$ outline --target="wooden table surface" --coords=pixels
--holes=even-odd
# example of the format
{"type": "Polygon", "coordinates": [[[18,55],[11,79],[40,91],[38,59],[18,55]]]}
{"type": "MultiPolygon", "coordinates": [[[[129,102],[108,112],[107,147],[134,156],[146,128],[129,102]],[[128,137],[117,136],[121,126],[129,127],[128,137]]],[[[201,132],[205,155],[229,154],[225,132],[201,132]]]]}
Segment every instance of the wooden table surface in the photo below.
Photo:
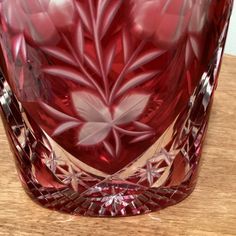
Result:
{"type": "Polygon", "coordinates": [[[25,194],[17,177],[14,164],[3,129],[1,121],[0,124],[0,235],[21,236],[34,236],[43,235],[52,236],[56,235],[73,236],[94,235],[98,236],[129,235],[141,236],[159,235],[170,236],[187,235],[192,236],[197,235],[201,236],[216,235],[236,235],[236,57],[225,56],[220,77],[218,89],[216,93],[211,117],[202,157],[203,161],[198,183],[196,188],[192,195],[182,202],[177,205],[155,213],[134,217],[119,218],[111,219],[79,217],[72,216],[59,213],[45,209],[37,205],[25,194]]]}

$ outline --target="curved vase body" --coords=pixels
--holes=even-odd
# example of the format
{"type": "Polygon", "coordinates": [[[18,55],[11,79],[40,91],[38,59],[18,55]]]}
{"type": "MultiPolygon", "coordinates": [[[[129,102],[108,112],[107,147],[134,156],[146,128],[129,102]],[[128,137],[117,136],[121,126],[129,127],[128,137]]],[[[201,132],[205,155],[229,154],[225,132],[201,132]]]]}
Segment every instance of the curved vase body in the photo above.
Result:
{"type": "Polygon", "coordinates": [[[0,2],[1,22],[1,65],[4,77],[0,79],[0,104],[2,117],[15,157],[20,178],[25,188],[32,198],[45,207],[75,214],[94,216],[121,216],[141,214],[160,209],[178,202],[190,194],[196,183],[201,150],[217,79],[232,6],[232,0],[63,0],[4,0],[0,2]]]}

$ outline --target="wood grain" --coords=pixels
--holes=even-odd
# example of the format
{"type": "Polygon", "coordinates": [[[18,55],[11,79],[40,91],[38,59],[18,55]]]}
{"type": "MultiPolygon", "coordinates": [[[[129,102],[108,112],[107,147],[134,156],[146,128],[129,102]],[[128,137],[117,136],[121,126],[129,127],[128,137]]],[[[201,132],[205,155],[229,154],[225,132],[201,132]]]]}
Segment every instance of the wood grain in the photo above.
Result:
{"type": "Polygon", "coordinates": [[[17,177],[13,160],[3,129],[1,121],[0,124],[0,215],[0,235],[8,236],[30,236],[47,235],[52,236],[57,235],[74,236],[93,235],[102,236],[107,235],[111,236],[116,235],[149,235],[162,235],[169,236],[188,235],[192,236],[199,235],[207,236],[218,235],[236,235],[236,121],[236,57],[225,56],[220,77],[218,89],[216,93],[211,117],[202,157],[203,161],[198,183],[196,188],[192,195],[179,204],[158,212],[135,217],[109,219],[99,218],[75,217],[59,213],[42,208],[33,202],[24,192],[17,177]]]}

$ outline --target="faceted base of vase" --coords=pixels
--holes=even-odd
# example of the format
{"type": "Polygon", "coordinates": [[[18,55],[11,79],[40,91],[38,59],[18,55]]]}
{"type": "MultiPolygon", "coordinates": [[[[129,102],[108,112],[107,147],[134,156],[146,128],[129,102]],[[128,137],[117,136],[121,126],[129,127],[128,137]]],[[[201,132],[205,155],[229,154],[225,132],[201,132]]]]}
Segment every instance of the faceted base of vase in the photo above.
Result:
{"type": "Polygon", "coordinates": [[[87,196],[81,196],[69,189],[66,189],[62,191],[51,191],[48,189],[41,188],[29,181],[27,184],[26,192],[30,197],[34,201],[41,206],[48,209],[79,216],[102,217],[109,217],[134,216],[154,212],[176,204],[182,201],[186,198],[193,192],[195,185],[188,186],[188,183],[182,184],[178,186],[169,188],[151,188],[141,193],[137,190],[134,190],[132,186],[121,186],[112,183],[99,190],[98,196],[94,193],[88,193],[87,196]],[[103,203],[107,203],[106,207],[103,203]]]}

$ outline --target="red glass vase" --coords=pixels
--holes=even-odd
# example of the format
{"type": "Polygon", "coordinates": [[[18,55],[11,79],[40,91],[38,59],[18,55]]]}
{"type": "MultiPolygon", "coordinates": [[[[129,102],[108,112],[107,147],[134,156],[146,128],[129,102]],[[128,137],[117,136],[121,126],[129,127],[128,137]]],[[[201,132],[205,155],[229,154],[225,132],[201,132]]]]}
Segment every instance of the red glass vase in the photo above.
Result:
{"type": "Polygon", "coordinates": [[[212,97],[216,86],[233,0],[61,0],[0,0],[1,23],[0,32],[2,78],[0,80],[0,103],[2,119],[15,157],[18,172],[24,187],[29,195],[44,207],[74,214],[93,216],[120,216],[135,215],[161,209],[179,202],[192,192],[196,183],[202,146],[212,102],[212,97]]]}

